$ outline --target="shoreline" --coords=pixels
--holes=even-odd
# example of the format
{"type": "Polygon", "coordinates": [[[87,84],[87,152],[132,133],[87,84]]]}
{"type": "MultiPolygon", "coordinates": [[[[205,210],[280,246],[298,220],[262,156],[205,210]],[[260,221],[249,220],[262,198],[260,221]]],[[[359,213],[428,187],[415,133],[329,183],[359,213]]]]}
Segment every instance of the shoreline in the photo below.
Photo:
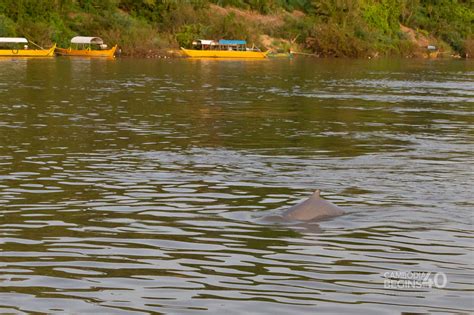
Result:
{"type": "MultiPolygon", "coordinates": [[[[462,56],[458,54],[453,54],[447,55],[447,53],[440,52],[432,55],[429,53],[419,53],[410,55],[402,56],[396,54],[394,55],[381,55],[358,57],[336,56],[326,56],[319,54],[312,54],[304,52],[291,52],[292,58],[296,57],[300,58],[303,57],[307,58],[324,59],[358,60],[373,59],[377,60],[393,58],[394,59],[408,59],[437,60],[460,59],[464,59],[468,60],[473,58],[470,56],[462,56]]],[[[118,58],[135,58],[158,59],[176,59],[187,58],[180,49],[168,48],[164,49],[150,50],[145,53],[132,53],[130,54],[122,52],[118,58]]],[[[278,57],[278,59],[286,59],[283,57],[278,57]]]]}

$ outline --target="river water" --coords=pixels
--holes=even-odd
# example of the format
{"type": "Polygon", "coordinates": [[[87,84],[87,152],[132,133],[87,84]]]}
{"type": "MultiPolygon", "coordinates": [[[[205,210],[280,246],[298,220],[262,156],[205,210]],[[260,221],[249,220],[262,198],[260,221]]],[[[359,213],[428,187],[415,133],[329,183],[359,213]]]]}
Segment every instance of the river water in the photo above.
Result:
{"type": "Polygon", "coordinates": [[[473,196],[474,62],[462,60],[329,60],[307,59],[246,61],[134,59],[98,60],[56,58],[0,60],[0,313],[89,313],[124,314],[157,313],[180,314],[269,314],[332,313],[395,314],[405,312],[474,312],[473,196]],[[264,220],[307,197],[318,187],[324,197],[344,209],[347,215],[321,222],[273,222],[264,220]],[[420,286],[413,278],[425,272],[426,280],[420,286]]]}

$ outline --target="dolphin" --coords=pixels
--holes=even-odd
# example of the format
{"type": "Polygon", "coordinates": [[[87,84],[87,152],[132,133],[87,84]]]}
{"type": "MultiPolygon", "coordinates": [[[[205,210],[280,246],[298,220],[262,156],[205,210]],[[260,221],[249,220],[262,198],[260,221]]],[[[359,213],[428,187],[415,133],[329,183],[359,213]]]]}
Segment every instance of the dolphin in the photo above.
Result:
{"type": "Polygon", "coordinates": [[[282,214],[282,218],[286,220],[311,221],[314,220],[319,220],[342,215],[344,214],[344,211],[337,206],[326,200],[321,198],[319,188],[312,195],[312,196],[305,200],[300,203],[293,206],[287,210],[282,214]]]}

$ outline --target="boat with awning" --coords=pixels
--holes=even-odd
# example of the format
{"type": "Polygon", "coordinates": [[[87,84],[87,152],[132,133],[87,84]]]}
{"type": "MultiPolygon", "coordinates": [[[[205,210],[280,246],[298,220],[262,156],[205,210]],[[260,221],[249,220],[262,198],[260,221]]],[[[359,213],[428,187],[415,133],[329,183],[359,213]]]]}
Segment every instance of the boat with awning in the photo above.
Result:
{"type": "Polygon", "coordinates": [[[0,37],[0,57],[49,57],[54,56],[54,50],[57,44],[54,44],[50,49],[45,49],[38,47],[39,49],[35,48],[31,48],[30,42],[26,38],[20,37],[0,37]]]}
{"type": "Polygon", "coordinates": [[[193,49],[187,49],[180,47],[186,56],[194,58],[265,58],[268,52],[261,52],[257,47],[248,48],[246,40],[224,40],[222,39],[218,41],[201,39],[192,42],[193,49]]]}
{"type": "Polygon", "coordinates": [[[108,47],[100,37],[76,36],[71,39],[71,46],[68,48],[56,48],[56,54],[63,56],[71,56],[94,57],[106,57],[113,58],[118,45],[116,45],[111,48],[108,47]]]}

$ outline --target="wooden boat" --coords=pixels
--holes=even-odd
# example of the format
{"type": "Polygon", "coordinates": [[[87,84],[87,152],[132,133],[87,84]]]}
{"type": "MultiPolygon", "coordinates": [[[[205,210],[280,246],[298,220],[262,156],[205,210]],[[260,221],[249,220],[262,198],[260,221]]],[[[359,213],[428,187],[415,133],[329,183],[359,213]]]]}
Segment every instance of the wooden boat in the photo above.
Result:
{"type": "Polygon", "coordinates": [[[56,45],[55,43],[51,48],[47,49],[31,49],[28,44],[30,44],[26,38],[18,37],[0,37],[0,57],[50,57],[54,56],[54,52],[56,45]]]}
{"type": "Polygon", "coordinates": [[[187,49],[180,47],[186,56],[194,58],[266,58],[268,52],[263,52],[256,48],[246,48],[246,40],[219,40],[218,42],[211,40],[197,40],[193,42],[193,49],[187,49]]]}
{"type": "Polygon", "coordinates": [[[70,56],[93,57],[104,57],[113,58],[118,45],[116,45],[109,49],[107,49],[107,45],[104,43],[102,39],[98,37],[94,37],[76,36],[71,39],[71,43],[74,47],[64,48],[56,48],[56,54],[63,56],[70,56]]]}

